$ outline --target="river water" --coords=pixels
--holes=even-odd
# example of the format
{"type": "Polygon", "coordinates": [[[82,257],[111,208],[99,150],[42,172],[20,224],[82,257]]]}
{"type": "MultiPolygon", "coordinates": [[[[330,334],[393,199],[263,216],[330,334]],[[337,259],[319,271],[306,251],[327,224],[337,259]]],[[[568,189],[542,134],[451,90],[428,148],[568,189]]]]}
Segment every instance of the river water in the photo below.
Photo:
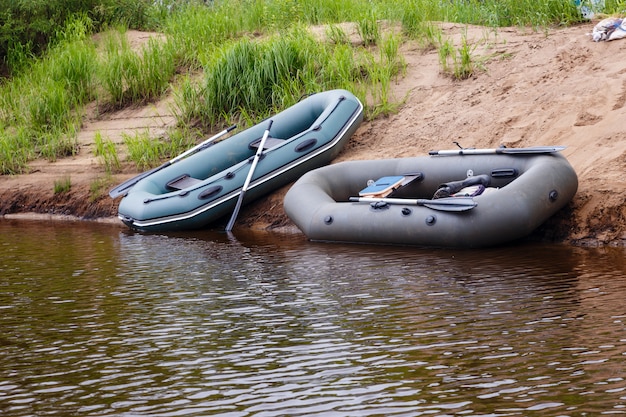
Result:
{"type": "Polygon", "coordinates": [[[300,235],[238,231],[232,236],[217,231],[165,236],[138,234],[117,226],[66,222],[48,223],[0,220],[0,415],[5,416],[398,416],[589,416],[626,413],[626,250],[622,248],[589,249],[525,243],[489,250],[441,250],[306,242],[300,235]]]}

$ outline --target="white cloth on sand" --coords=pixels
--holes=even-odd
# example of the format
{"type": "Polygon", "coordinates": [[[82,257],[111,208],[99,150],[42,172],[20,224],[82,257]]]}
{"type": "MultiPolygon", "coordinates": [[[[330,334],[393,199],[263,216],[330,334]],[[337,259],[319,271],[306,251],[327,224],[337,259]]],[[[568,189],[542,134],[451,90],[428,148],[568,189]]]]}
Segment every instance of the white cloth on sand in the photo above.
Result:
{"type": "Polygon", "coordinates": [[[626,37],[626,21],[621,18],[612,17],[604,19],[597,24],[593,29],[591,36],[592,36],[593,41],[597,42],[602,41],[609,41],[619,39],[626,37]]]}

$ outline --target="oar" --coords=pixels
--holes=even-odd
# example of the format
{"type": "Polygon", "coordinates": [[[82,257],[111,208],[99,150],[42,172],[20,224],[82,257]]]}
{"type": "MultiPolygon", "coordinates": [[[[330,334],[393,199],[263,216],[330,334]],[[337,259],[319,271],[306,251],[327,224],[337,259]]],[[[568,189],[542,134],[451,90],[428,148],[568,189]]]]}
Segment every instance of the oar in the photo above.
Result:
{"type": "Polygon", "coordinates": [[[537,147],[517,148],[506,148],[484,149],[475,149],[467,148],[469,149],[448,150],[430,151],[429,155],[449,156],[450,155],[472,155],[495,154],[533,154],[554,153],[566,149],[566,146],[535,146],[537,147]]]}
{"type": "Polygon", "coordinates": [[[265,143],[269,135],[273,120],[270,120],[267,128],[264,133],[259,145],[248,174],[242,187],[239,197],[232,215],[227,225],[225,231],[230,232],[233,227],[239,211],[241,207],[243,199],[248,187],[259,160],[263,151],[265,143]]]}
{"type": "Polygon", "coordinates": [[[436,199],[432,200],[426,199],[385,198],[361,197],[350,197],[350,201],[354,202],[375,203],[379,202],[384,203],[398,205],[413,205],[424,206],[436,210],[443,211],[458,212],[470,210],[477,206],[477,202],[470,197],[456,197],[436,199]]]}
{"type": "Polygon", "coordinates": [[[129,189],[142,179],[147,177],[177,162],[191,154],[202,150],[208,147],[210,143],[236,128],[236,125],[233,125],[197,145],[158,167],[154,168],[128,180],[111,189],[109,193],[110,197],[115,198],[125,193],[129,189]]]}

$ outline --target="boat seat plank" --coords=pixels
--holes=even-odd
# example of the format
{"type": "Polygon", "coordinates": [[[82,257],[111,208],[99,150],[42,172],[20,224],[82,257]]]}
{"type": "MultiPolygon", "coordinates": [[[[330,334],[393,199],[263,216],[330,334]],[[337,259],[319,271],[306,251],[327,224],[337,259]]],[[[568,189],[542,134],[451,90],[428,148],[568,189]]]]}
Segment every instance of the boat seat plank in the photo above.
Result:
{"type": "Polygon", "coordinates": [[[166,183],[166,188],[174,190],[181,190],[198,184],[202,182],[201,180],[192,177],[187,174],[178,177],[166,183]]]}
{"type": "Polygon", "coordinates": [[[414,181],[423,179],[423,174],[418,172],[399,176],[389,176],[383,177],[377,180],[372,184],[360,191],[359,194],[362,197],[385,197],[392,196],[401,188],[406,186],[414,181]]]}
{"type": "Polygon", "coordinates": [[[376,181],[360,191],[359,195],[363,197],[367,196],[370,197],[383,197],[387,195],[392,192],[394,188],[400,185],[404,178],[404,176],[388,176],[377,179],[376,181]]]}
{"type": "MultiPolygon", "coordinates": [[[[267,138],[264,144],[264,150],[266,150],[272,148],[281,144],[286,140],[272,137],[267,137],[267,138]]],[[[252,149],[258,149],[259,146],[262,138],[259,138],[250,143],[249,147],[252,149]]]]}
{"type": "Polygon", "coordinates": [[[424,178],[424,174],[420,172],[413,172],[415,173],[405,174],[403,179],[400,184],[390,191],[387,197],[394,197],[398,196],[404,190],[410,189],[407,187],[415,182],[421,182],[424,178]]]}

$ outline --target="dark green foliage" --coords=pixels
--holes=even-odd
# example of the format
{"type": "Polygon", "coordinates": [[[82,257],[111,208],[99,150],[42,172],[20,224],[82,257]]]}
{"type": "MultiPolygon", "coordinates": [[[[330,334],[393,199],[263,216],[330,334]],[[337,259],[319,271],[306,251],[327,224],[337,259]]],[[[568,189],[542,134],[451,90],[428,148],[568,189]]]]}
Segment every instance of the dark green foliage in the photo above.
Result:
{"type": "Polygon", "coordinates": [[[23,68],[23,57],[27,57],[33,54],[38,55],[47,48],[50,43],[55,41],[56,36],[64,27],[67,20],[75,14],[86,14],[94,23],[94,31],[98,31],[105,26],[119,23],[123,23],[132,28],[142,28],[148,24],[148,11],[151,6],[151,0],[0,0],[0,77],[9,75],[23,68]]]}

